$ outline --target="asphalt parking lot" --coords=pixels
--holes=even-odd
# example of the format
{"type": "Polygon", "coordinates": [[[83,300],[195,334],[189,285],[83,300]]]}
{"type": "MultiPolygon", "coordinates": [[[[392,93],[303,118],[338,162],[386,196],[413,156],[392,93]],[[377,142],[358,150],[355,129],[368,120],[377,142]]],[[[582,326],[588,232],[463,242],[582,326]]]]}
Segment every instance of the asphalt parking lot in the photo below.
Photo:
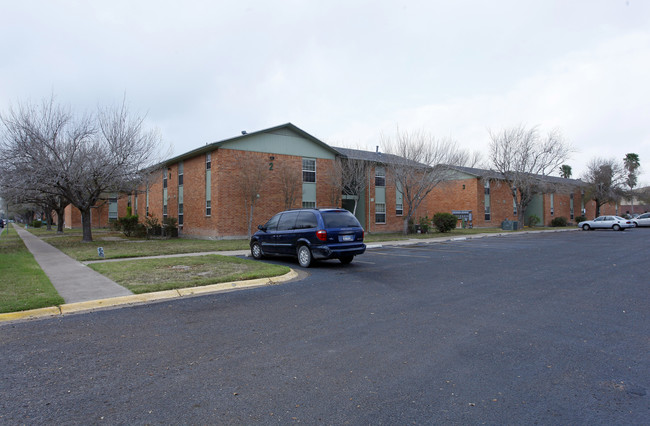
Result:
{"type": "MultiPolygon", "coordinates": [[[[517,235],[433,244],[372,249],[347,266],[335,261],[322,262],[302,273],[303,279],[274,286],[0,326],[0,423],[276,423],[374,424],[437,423],[646,424],[650,416],[650,331],[647,257],[650,252],[650,229],[636,229],[620,232],[607,231],[517,235]]],[[[274,261],[298,268],[293,260],[281,259],[274,261]]]]}

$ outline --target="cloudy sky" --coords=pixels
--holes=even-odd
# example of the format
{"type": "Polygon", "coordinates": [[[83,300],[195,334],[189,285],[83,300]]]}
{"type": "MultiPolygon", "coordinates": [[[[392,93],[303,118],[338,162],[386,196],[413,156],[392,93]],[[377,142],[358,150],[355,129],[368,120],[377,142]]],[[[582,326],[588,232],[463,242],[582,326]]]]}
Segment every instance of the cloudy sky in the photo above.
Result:
{"type": "Polygon", "coordinates": [[[214,141],[290,122],[331,145],[374,149],[383,134],[391,135],[396,129],[425,130],[437,136],[454,138],[464,148],[487,152],[488,131],[517,125],[538,126],[544,132],[558,127],[576,151],[568,162],[579,178],[586,162],[595,157],[622,159],[627,152],[639,153],[643,170],[640,181],[650,185],[650,0],[499,0],[357,1],[353,0],[121,1],[0,0],[0,112],[17,102],[38,101],[51,95],[79,111],[120,102],[125,93],[132,110],[147,114],[148,124],[159,129],[166,144],[173,146],[173,156],[214,141]]]}

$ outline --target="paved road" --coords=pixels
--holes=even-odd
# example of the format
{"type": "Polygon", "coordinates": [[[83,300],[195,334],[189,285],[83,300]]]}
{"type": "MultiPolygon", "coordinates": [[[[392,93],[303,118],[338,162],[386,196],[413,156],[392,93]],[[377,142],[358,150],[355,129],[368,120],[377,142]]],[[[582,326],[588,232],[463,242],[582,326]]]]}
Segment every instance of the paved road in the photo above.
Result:
{"type": "Polygon", "coordinates": [[[606,231],[527,235],[373,250],[346,267],[335,261],[320,263],[305,279],[277,286],[41,320],[0,325],[0,424],[31,423],[276,423],[375,424],[438,423],[647,424],[650,419],[650,303],[647,260],[650,249],[650,228],[615,233],[606,231]]]}

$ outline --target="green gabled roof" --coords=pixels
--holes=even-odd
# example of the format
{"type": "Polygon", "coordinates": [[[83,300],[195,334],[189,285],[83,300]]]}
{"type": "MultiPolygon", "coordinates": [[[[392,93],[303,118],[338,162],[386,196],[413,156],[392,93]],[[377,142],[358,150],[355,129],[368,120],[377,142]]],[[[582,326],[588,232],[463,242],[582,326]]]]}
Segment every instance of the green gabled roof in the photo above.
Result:
{"type": "Polygon", "coordinates": [[[213,151],[226,143],[230,144],[258,135],[265,133],[272,133],[278,130],[284,129],[288,129],[294,132],[308,140],[338,156],[342,154],[341,153],[322,141],[299,128],[291,123],[287,123],[281,125],[253,132],[249,133],[245,132],[238,136],[210,143],[167,160],[160,163],[159,166],[167,166],[196,156],[208,152],[213,151]]]}

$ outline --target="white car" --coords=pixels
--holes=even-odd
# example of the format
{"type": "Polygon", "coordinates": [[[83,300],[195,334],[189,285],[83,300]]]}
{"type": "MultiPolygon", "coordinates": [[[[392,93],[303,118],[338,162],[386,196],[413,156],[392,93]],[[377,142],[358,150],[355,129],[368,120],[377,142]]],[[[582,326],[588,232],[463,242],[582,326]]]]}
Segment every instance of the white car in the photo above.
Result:
{"type": "Polygon", "coordinates": [[[621,217],[617,216],[600,216],[593,220],[585,221],[579,223],[578,227],[586,231],[593,229],[612,229],[617,231],[619,230],[623,231],[627,228],[633,228],[635,225],[631,219],[625,219],[621,217]]]}
{"type": "Polygon", "coordinates": [[[638,227],[649,226],[650,228],[650,213],[645,213],[631,219],[635,227],[638,226],[638,227]]]}

